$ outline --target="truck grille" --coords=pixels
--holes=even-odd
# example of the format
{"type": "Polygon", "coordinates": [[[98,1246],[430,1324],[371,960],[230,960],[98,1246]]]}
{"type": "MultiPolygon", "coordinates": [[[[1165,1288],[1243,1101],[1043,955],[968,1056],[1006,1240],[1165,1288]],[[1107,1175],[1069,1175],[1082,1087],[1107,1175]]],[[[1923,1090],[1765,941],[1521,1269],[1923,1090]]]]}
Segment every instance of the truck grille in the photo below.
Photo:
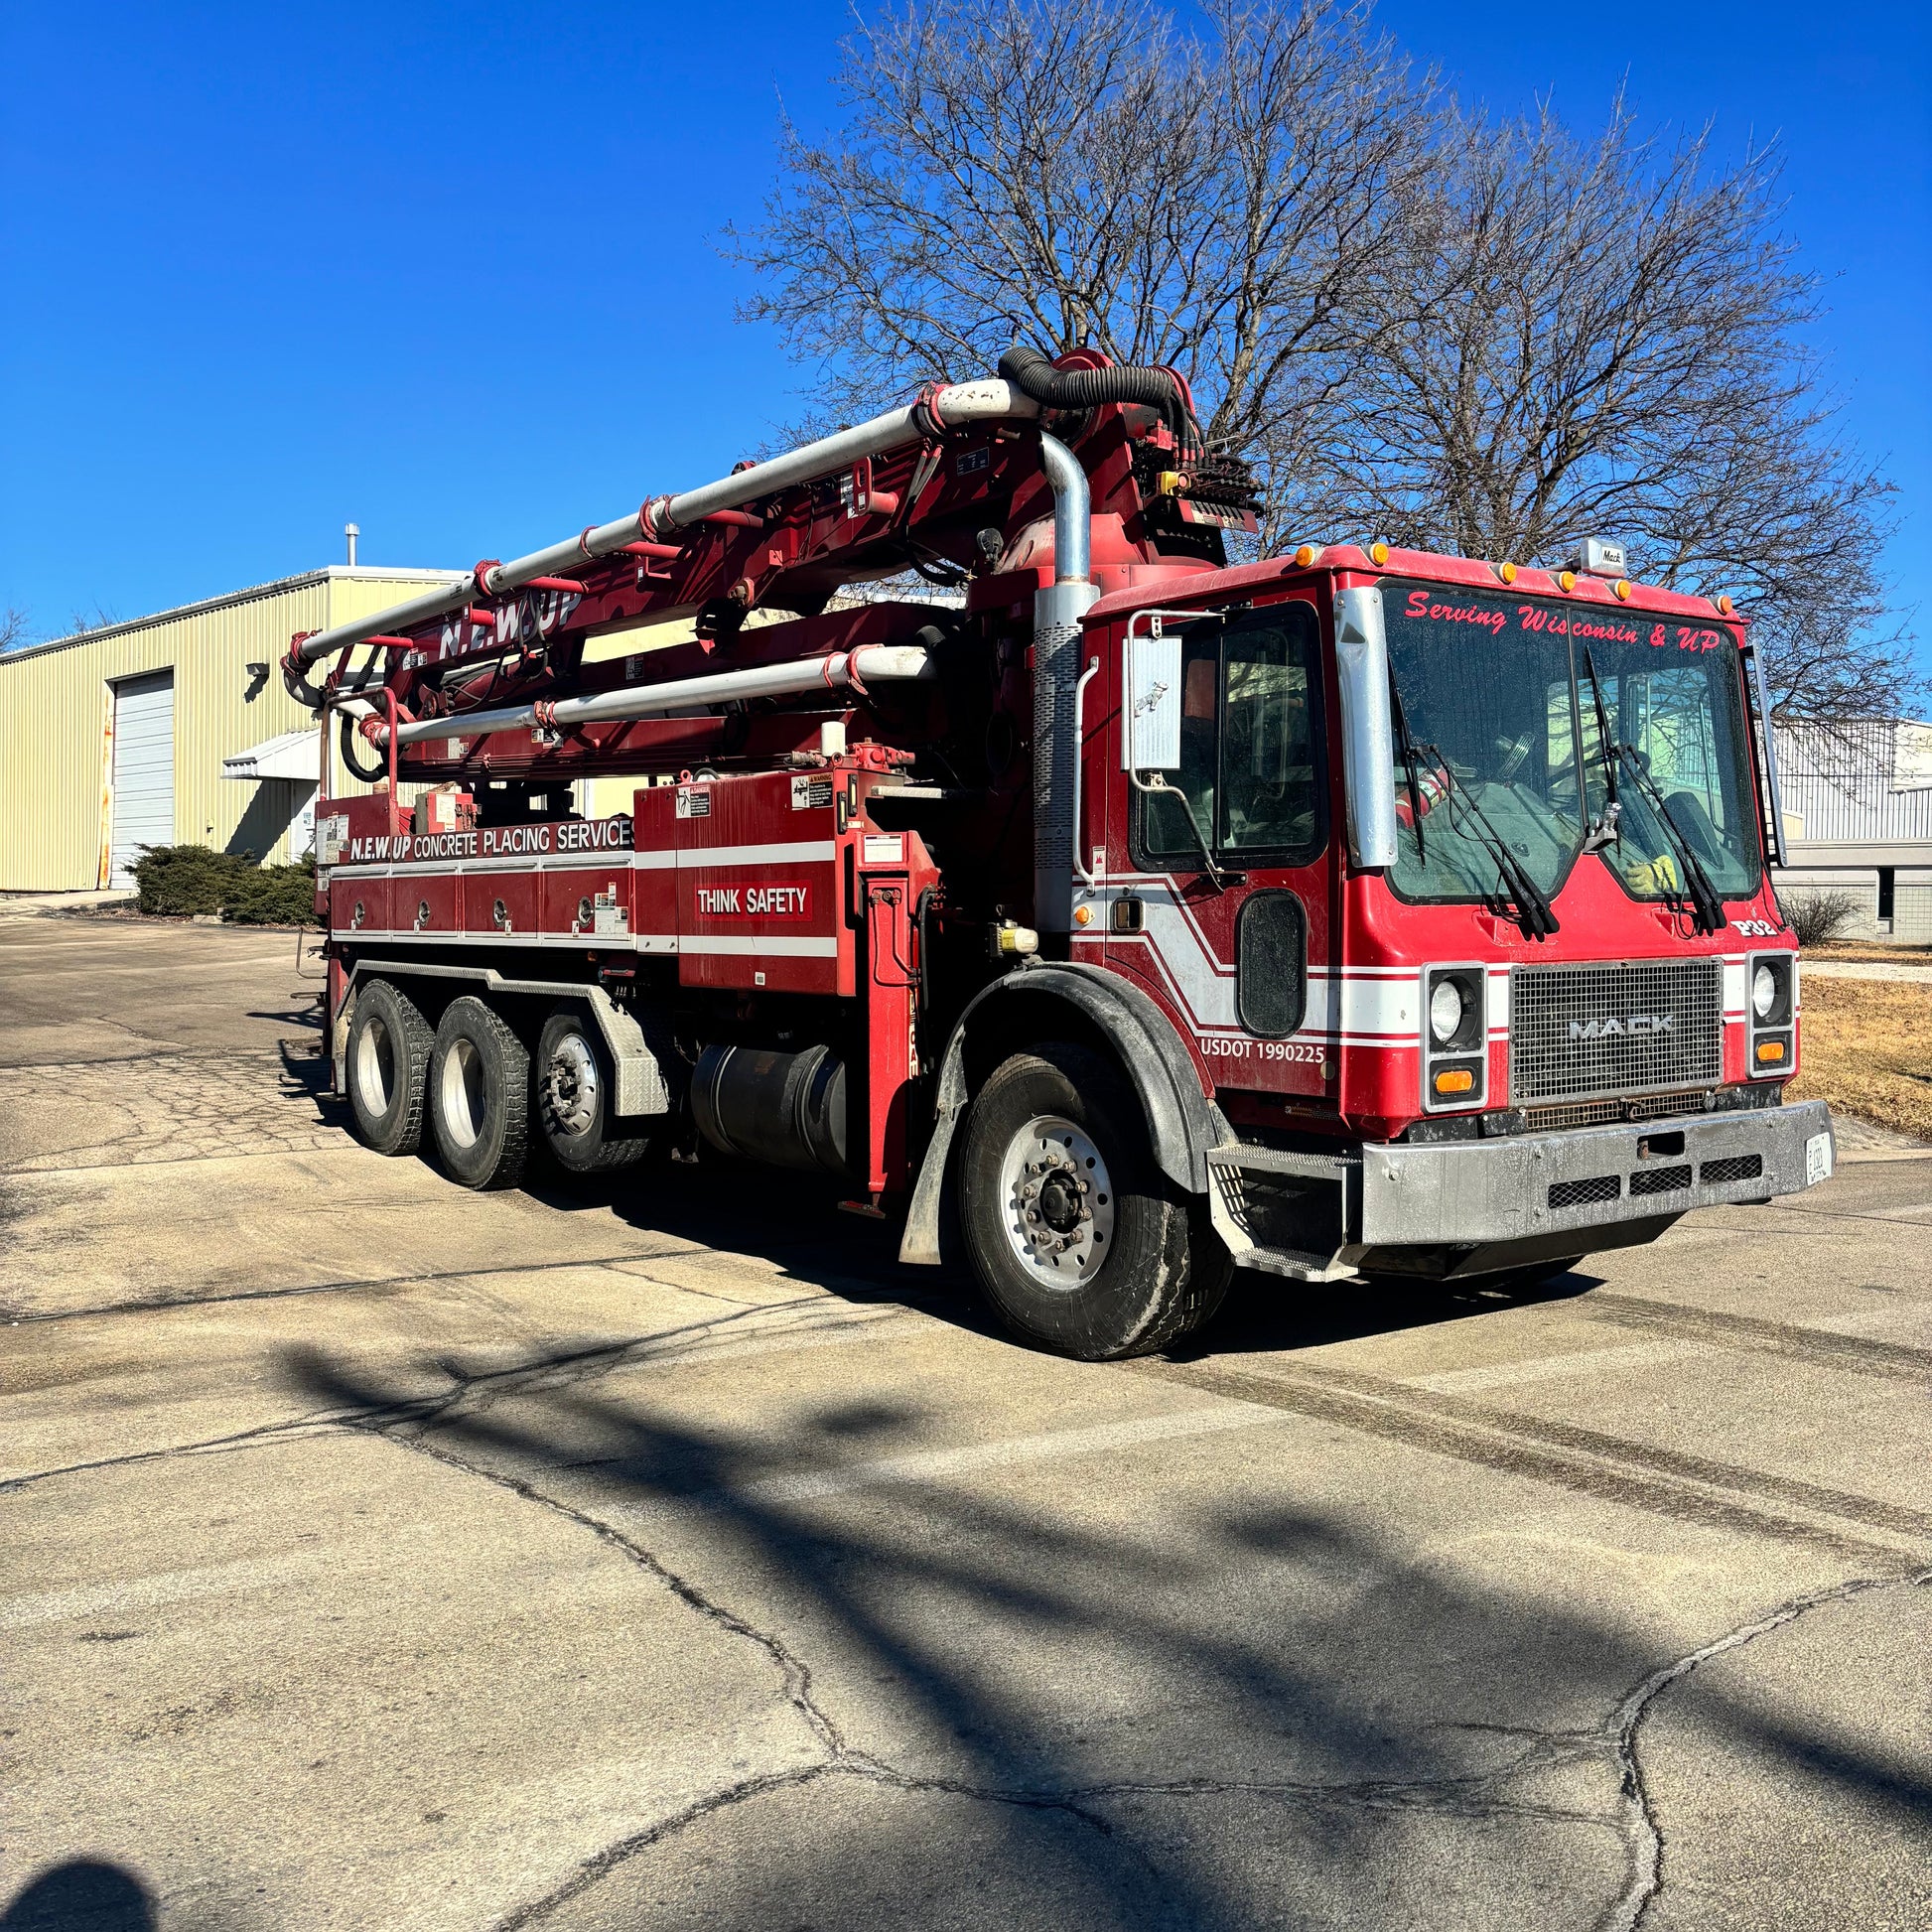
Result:
{"type": "Polygon", "coordinates": [[[1642,1123],[1684,1114],[1702,1114],[1705,1110],[1705,1094],[1700,1089],[1687,1092],[1667,1092],[1634,1099],[1614,1098],[1557,1104],[1526,1109],[1524,1121],[1526,1131],[1540,1133],[1609,1123],[1642,1123]]]}
{"type": "Polygon", "coordinates": [[[1722,963],[1713,958],[1518,968],[1512,975],[1510,1049],[1512,1101],[1571,1100],[1605,1094],[1623,1095],[1718,1083],[1722,1072],[1722,963]]]}

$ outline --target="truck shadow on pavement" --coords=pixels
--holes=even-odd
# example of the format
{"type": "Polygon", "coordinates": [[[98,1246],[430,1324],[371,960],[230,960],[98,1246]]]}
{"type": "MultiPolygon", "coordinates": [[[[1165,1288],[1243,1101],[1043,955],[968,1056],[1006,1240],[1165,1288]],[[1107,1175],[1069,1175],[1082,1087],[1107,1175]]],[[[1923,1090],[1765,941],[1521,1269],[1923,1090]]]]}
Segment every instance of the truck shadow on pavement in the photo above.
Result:
{"type": "MultiPolygon", "coordinates": [[[[836,1192],[812,1176],[744,1165],[710,1154],[697,1164],[578,1177],[541,1167],[526,1177],[522,1190],[557,1212],[605,1211],[637,1230],[770,1262],[786,1274],[854,1303],[888,1302],[920,1311],[973,1332],[1011,1338],[981,1298],[955,1238],[944,1267],[903,1267],[897,1260],[900,1226],[839,1211],[836,1192]]],[[[1381,1279],[1363,1284],[1305,1285],[1246,1270],[1235,1270],[1224,1309],[1206,1328],[1166,1352],[1188,1361],[1221,1353],[1294,1350],[1453,1321],[1585,1295],[1601,1281],[1583,1266],[1531,1286],[1501,1288],[1381,1279]]],[[[320,1096],[323,1109],[342,1105],[320,1096]]]]}
{"type": "MultiPolygon", "coordinates": [[[[467,1379],[429,1401],[345,1361],[308,1350],[286,1358],[293,1385],[345,1427],[368,1431],[579,1523],[637,1566],[645,1587],[670,1589],[720,1640],[754,1647],[814,1749],[804,1767],[732,1764],[723,1710],[717,1766],[681,1807],[639,1826],[504,1922],[634,1928],[956,1924],[966,1897],[986,1924],[1143,1927],[1381,1926],[1433,1895],[1430,1923],[1591,1925],[1639,1876],[1644,1824],[1627,1702],[1664,1660],[1596,1610],[1607,1578],[1565,1571],[1540,1514],[1486,1532],[1521,1547],[1486,1588],[1452,1555],[1472,1528],[1447,1522],[1427,1550],[1380,1540],[1325,1469],[1347,1462],[1346,1440],[1253,1438],[1275,1479],[1227,1483],[1228,1466],[1153,1457],[1162,1480],[1133,1498],[1095,1462],[1071,1491],[1051,1458],[1008,1479],[997,1452],[959,1472],[917,1460],[959,1430],[914,1399],[823,1401],[797,1382],[691,1426],[642,1378],[561,1354],[467,1379]]],[[[1877,1755],[1848,1728],[1827,1734],[1700,1686],[1699,1723],[1845,1791],[1903,1833],[1932,1825],[1932,1789],[1919,1768],[1877,1755]]]]}

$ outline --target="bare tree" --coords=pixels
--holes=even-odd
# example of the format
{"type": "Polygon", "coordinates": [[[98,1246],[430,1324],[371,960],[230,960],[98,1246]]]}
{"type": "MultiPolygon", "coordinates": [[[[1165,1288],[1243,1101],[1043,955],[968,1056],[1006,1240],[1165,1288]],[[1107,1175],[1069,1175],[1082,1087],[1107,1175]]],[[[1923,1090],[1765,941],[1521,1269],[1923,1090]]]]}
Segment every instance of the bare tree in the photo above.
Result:
{"type": "Polygon", "coordinates": [[[1622,537],[1647,580],[1738,598],[1765,644],[1780,718],[1825,720],[1895,711],[1916,693],[1903,628],[1889,629],[1872,569],[1889,529],[1889,484],[1845,446],[1804,334],[1817,298],[1778,227],[1774,159],[1756,150],[1728,171],[1713,165],[1708,132],[1667,149],[1642,138],[1620,97],[1599,139],[1579,143],[1548,112],[1504,126],[1446,104],[1355,6],[1319,0],[1206,0],[1189,32],[1154,0],[909,0],[864,23],[842,50],[847,125],[823,144],[783,125],[780,184],[759,226],[730,239],[760,280],[743,315],[777,326],[794,355],[818,366],[813,417],[851,420],[920,379],[984,372],[1012,341],[1177,367],[1192,381],[1209,438],[1256,464],[1267,502],[1263,538],[1373,536],[1495,559],[1560,564],[1585,533],[1622,537]]]}
{"type": "Polygon", "coordinates": [[[1368,34],[1365,10],[1307,0],[1288,11],[1238,0],[1207,0],[1199,35],[1182,33],[1152,0],[933,0],[878,15],[845,44],[838,82],[851,116],[835,140],[819,146],[786,121],[781,138],[782,185],[756,230],[731,234],[735,250],[762,279],[743,315],[778,326],[795,355],[821,365],[818,414],[851,417],[919,379],[984,373],[1015,340],[1054,352],[1090,345],[1120,361],[1176,366],[1195,386],[1209,439],[1260,452],[1291,451],[1340,385],[1342,327],[1373,249],[1380,211],[1422,165],[1430,83],[1414,81],[1388,41],[1368,34]]]}
{"type": "Polygon", "coordinates": [[[79,636],[95,630],[109,627],[121,621],[118,615],[97,601],[91,611],[75,610],[71,613],[69,635],[79,636]]]}
{"type": "Polygon", "coordinates": [[[1836,437],[1833,407],[1800,332],[1815,314],[1815,292],[1776,225],[1774,158],[1755,150],[1729,171],[1711,168],[1708,130],[1664,153],[1639,136],[1621,98],[1594,144],[1580,144],[1549,115],[1504,128],[1471,116],[1445,130],[1436,171],[1412,189],[1378,252],[1325,472],[1307,479],[1319,521],[1343,531],[1492,558],[1557,565],[1586,532],[1624,539],[1643,579],[1702,594],[1729,590],[1757,622],[1782,719],[1834,719],[1891,711],[1912,681],[1902,631],[1886,631],[1872,568],[1889,530],[1889,485],[1836,437]]]}
{"type": "Polygon", "coordinates": [[[13,649],[28,641],[32,635],[29,614],[19,607],[8,606],[0,610],[0,653],[13,649]]]}

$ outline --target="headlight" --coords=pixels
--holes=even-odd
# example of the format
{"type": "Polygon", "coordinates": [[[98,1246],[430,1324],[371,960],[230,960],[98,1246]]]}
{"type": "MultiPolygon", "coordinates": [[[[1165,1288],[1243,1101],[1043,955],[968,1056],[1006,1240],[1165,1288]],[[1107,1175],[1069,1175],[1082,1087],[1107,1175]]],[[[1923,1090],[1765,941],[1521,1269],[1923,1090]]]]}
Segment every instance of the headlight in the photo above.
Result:
{"type": "Polygon", "coordinates": [[[1776,1005],[1778,997],[1778,988],[1776,976],[1768,965],[1760,964],[1754,972],[1751,991],[1752,1007],[1757,1018],[1761,1021],[1767,1019],[1776,1005]]]}
{"type": "Polygon", "coordinates": [[[1445,979],[1437,983],[1430,1004],[1430,1023],[1433,1035],[1439,1043],[1446,1043],[1454,1036],[1461,1023],[1464,1009],[1461,993],[1453,981],[1445,979]]]}

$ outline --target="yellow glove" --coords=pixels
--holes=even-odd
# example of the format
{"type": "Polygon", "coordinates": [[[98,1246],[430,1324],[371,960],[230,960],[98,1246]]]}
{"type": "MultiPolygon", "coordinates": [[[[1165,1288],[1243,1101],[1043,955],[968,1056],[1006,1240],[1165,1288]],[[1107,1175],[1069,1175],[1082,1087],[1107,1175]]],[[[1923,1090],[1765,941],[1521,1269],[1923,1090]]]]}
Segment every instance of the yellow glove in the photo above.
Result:
{"type": "Polygon", "coordinates": [[[1635,861],[1625,865],[1622,874],[1624,881],[1633,892],[1640,894],[1674,894],[1682,891],[1674,858],[1669,855],[1663,855],[1651,861],[1635,861]]]}

